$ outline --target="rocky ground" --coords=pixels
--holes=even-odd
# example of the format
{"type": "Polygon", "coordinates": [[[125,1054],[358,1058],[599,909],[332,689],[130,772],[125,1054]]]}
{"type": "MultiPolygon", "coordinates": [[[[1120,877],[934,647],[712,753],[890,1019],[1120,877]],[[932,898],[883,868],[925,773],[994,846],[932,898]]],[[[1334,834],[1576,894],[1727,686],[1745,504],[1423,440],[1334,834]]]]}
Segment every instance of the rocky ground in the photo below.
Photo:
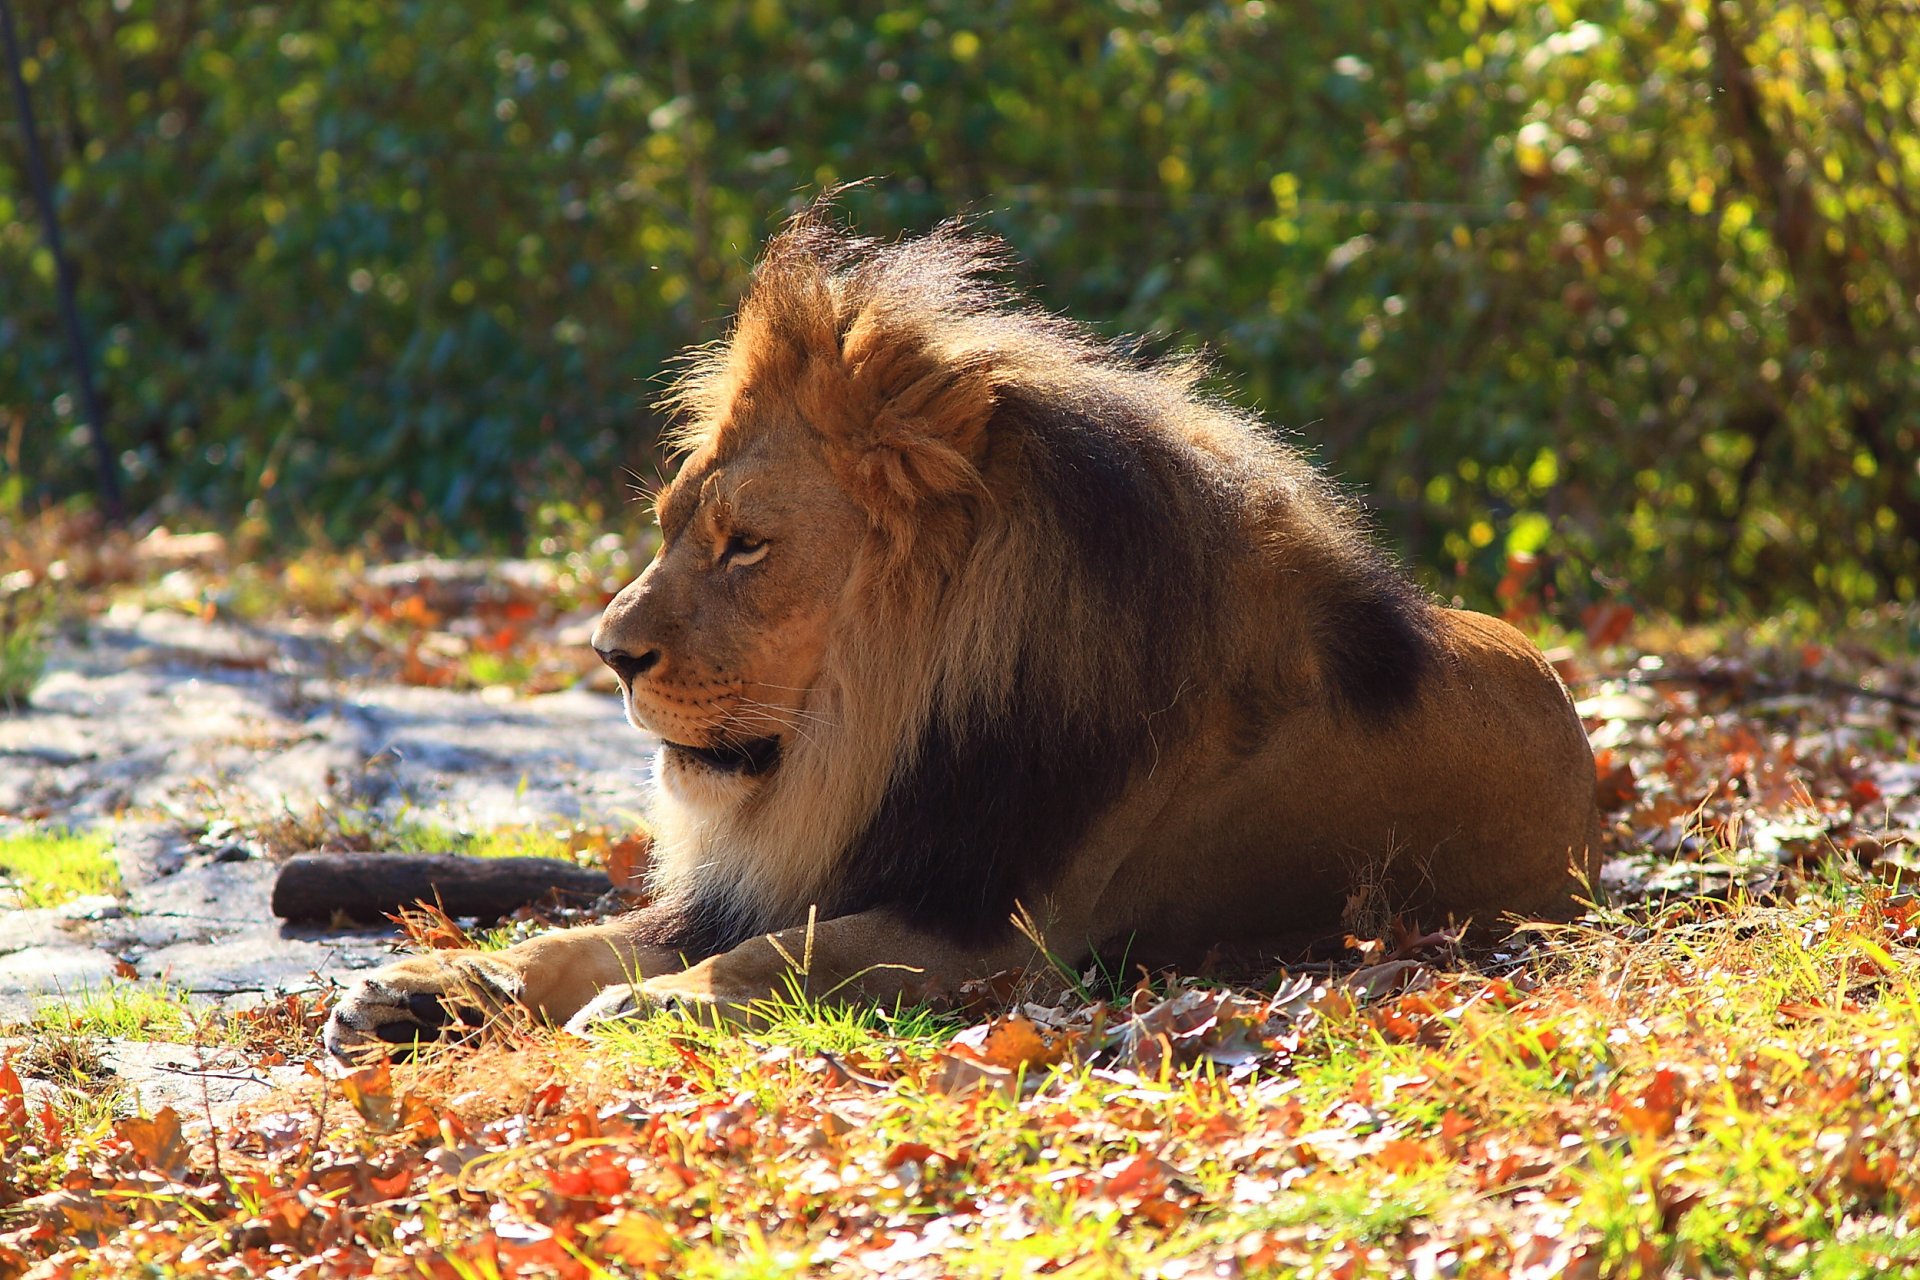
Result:
{"type": "MultiPolygon", "coordinates": [[[[322,627],[295,620],[248,624],[124,602],[52,642],[47,669],[24,707],[0,715],[0,837],[31,826],[106,832],[123,890],[29,910],[1,878],[0,1025],[20,1029],[38,1011],[130,979],[160,981],[206,1005],[230,1009],[331,987],[391,952],[392,930],[294,927],[275,920],[268,907],[277,850],[262,832],[298,842],[303,833],[356,829],[373,841],[395,824],[457,832],[632,824],[648,743],[625,724],[614,695],[592,678],[563,691],[528,696],[503,686],[457,689],[403,683],[322,627]]],[[[109,1044],[105,1054],[128,1084],[141,1093],[214,1090],[225,1098],[248,1079],[269,1080],[291,1068],[245,1071],[187,1047],[109,1044]]],[[[590,613],[566,621],[561,639],[584,644],[590,613]]]]}

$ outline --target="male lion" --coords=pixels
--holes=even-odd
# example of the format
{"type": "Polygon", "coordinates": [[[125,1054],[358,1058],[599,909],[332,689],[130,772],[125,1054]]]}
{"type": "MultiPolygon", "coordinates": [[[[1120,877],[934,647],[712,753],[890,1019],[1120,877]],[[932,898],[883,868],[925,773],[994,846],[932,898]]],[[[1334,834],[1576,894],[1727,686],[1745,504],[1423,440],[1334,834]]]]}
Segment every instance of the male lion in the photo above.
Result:
{"type": "Polygon", "coordinates": [[[728,340],[699,353],[672,396],[685,462],[658,500],[661,551],[606,609],[592,643],[619,677],[629,721],[663,740],[654,761],[654,905],[610,924],[556,931],[492,955],[449,951],[407,958],[359,979],[334,1008],[325,1037],[335,1052],[435,1036],[457,1004],[517,1002],[551,1022],[585,1021],[664,1004],[734,1013],[791,988],[867,1001],[909,1000],[1037,958],[1015,915],[1025,912],[1056,956],[1076,963],[1105,942],[1157,960],[1197,957],[1214,945],[1273,950],[1336,932],[1355,890],[1428,920],[1565,915],[1599,845],[1591,752],[1566,691],[1534,646],[1500,620],[1435,606],[1369,541],[1360,516],[1332,485],[1251,416],[1199,393],[1195,365],[1142,363],[996,287],[1002,249],[955,226],[890,246],[850,236],[809,212],[772,240],[728,340]]]}

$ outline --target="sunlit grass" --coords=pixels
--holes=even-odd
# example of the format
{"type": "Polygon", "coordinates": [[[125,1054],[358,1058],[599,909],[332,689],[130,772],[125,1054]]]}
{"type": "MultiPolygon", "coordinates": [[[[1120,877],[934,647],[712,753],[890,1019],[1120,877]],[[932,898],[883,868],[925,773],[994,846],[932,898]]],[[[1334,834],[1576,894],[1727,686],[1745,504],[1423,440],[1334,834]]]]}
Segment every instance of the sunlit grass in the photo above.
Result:
{"type": "MultiPolygon", "coordinates": [[[[761,1005],[750,1030],[665,1013],[609,1026],[591,1043],[539,1029],[497,1044],[439,1049],[393,1074],[394,1089],[473,1128],[501,1117],[543,1116],[460,1173],[467,1192],[507,1206],[538,1195],[555,1169],[613,1142],[564,1117],[643,1113],[651,1156],[630,1155],[653,1214],[673,1238],[672,1273],[696,1276],[820,1273],[849,1241],[901,1240],[907,1268],[917,1232],[940,1220],[939,1274],[1129,1276],[1193,1267],[1248,1275],[1407,1274],[1414,1250],[1443,1247],[1459,1275],[1505,1274],[1564,1245],[1568,1275],[1902,1275],[1920,1190],[1920,1109],[1910,1099],[1911,1065],[1920,1053],[1920,905],[1881,885],[1838,874],[1807,877],[1790,898],[1610,912],[1552,933],[1527,962],[1495,972],[1435,971],[1406,993],[1370,1003],[1323,1000],[1288,1053],[1240,1077],[1207,1063],[1136,1073],[1102,1058],[1029,1069],[1007,1087],[949,1088],[942,1076],[960,1020],[919,1006],[893,1011],[790,995],[761,1005]],[[1142,1160],[1171,1171],[1164,1198],[1130,1199],[1107,1188],[1142,1160]]],[[[91,995],[38,1025],[47,1033],[178,1039],[200,1033],[180,995],[126,985],[91,995]]],[[[398,1201],[361,1224],[368,1247],[393,1253],[406,1209],[398,1201]]],[[[375,1139],[350,1114],[328,1142],[362,1154],[375,1139]]],[[[436,1228],[456,1250],[469,1231],[456,1214],[436,1228]]]]}
{"type": "MultiPolygon", "coordinates": [[[[1235,1160],[1182,1140],[1196,1131],[1238,1132],[1264,1123],[1252,1091],[1191,1068],[1150,1087],[1114,1084],[1083,1068],[1059,1069],[1026,1098],[955,1098],[904,1085],[893,1088],[858,1139],[869,1152],[907,1141],[966,1151],[974,1162],[1033,1183],[1023,1204],[1030,1233],[1015,1241],[969,1237],[942,1255],[951,1275],[991,1275],[1074,1256],[1077,1274],[1127,1274],[1204,1247],[1262,1234],[1286,1241],[1296,1266],[1395,1241],[1416,1225],[1508,1217],[1507,1197],[1553,1192],[1605,1275],[1649,1274],[1648,1259],[1676,1259],[1687,1274],[1748,1274],[1789,1250],[1828,1258],[1814,1274],[1886,1274],[1884,1258],[1849,1226],[1881,1207],[1897,1217],[1905,1168],[1920,1137],[1911,1117],[1888,1127],[1884,1091],[1897,1088],[1920,1045],[1920,1004],[1905,973],[1914,953],[1887,936],[1907,908],[1874,886],[1825,885],[1789,906],[1703,904],[1636,938],[1619,925],[1570,930],[1528,983],[1435,1011],[1409,996],[1403,1017],[1420,1016],[1420,1034],[1405,1035],[1378,1009],[1327,1018],[1293,1061],[1285,1096],[1302,1110],[1291,1138],[1275,1133],[1275,1150],[1302,1143],[1283,1191],[1234,1199],[1235,1160]],[[1160,1150],[1177,1159],[1204,1206],[1165,1235],[1120,1228],[1111,1209],[1090,1210],[1071,1179],[1135,1150],[1160,1150]],[[1358,1142],[1351,1155],[1311,1131],[1345,1125],[1358,1142]],[[1875,1063],[1892,1064],[1880,1086],[1863,1083],[1875,1063]],[[1110,1122],[1116,1113],[1132,1113],[1121,1133],[1110,1122]],[[1404,1145],[1366,1141],[1371,1129],[1404,1145]]],[[[774,1107],[796,1103],[793,1059],[804,1052],[915,1057],[938,1050],[948,1030],[935,1019],[895,1028],[799,1004],[747,1037],[661,1016],[611,1035],[602,1048],[629,1067],[661,1071],[705,1061],[711,1086],[774,1107]]],[[[752,1262],[762,1246],[803,1258],[815,1240],[795,1231],[720,1247],[689,1274],[724,1274],[724,1259],[752,1262]]]]}
{"type": "Polygon", "coordinates": [[[6,602],[0,602],[0,711],[12,711],[24,706],[45,669],[47,654],[40,623],[37,618],[8,612],[6,602]]]}
{"type": "Polygon", "coordinates": [[[191,1040],[209,1024],[202,1013],[194,1009],[189,993],[163,981],[117,981],[52,1000],[36,1010],[29,1027],[40,1033],[63,1033],[129,1040],[191,1040]]]}
{"type": "Polygon", "coordinates": [[[53,907],[79,896],[117,892],[121,884],[118,868],[111,854],[111,839],[105,834],[58,827],[32,827],[0,837],[0,880],[12,885],[24,907],[53,907]]]}

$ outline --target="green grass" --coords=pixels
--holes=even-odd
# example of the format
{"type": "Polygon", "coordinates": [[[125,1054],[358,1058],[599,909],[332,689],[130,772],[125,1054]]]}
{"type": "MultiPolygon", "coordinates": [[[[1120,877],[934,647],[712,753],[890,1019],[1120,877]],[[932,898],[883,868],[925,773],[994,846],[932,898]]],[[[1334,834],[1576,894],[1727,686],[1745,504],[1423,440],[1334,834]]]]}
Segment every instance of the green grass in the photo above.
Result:
{"type": "MultiPolygon", "coordinates": [[[[1250,1275],[1405,1274],[1410,1250],[1438,1241],[1463,1259],[1459,1275],[1502,1274],[1562,1237],[1585,1251],[1578,1275],[1906,1275],[1920,1161],[1920,1112],[1910,1102],[1911,1063],[1920,1059],[1920,998],[1907,974],[1919,960],[1920,907],[1873,884],[1812,880],[1790,904],[1687,904],[1648,926],[1621,915],[1571,929],[1512,981],[1472,972],[1436,972],[1429,987],[1365,1006],[1326,1002],[1289,1056],[1235,1079],[1204,1063],[1140,1076],[1077,1062],[1030,1070],[1023,1089],[946,1093],[940,1080],[957,1021],[917,1007],[892,1012],[793,997],[764,1004],[751,1031],[661,1015],[611,1027],[591,1045],[544,1032],[395,1069],[391,1089],[427,1106],[466,1112],[479,1157],[461,1176],[475,1203],[509,1203],[610,1146],[634,1175],[638,1203],[672,1228],[674,1275],[722,1277],[823,1273],[833,1249],[852,1239],[867,1249],[947,1220],[938,1266],[952,1276],[1130,1276],[1191,1266],[1250,1275]],[[1178,1172],[1164,1202],[1108,1190],[1119,1171],[1145,1160],[1178,1172]],[[624,1098],[642,1114],[627,1137],[596,1136],[594,1116],[624,1098]],[[540,1118],[483,1131],[485,1117],[538,1111],[540,1118]],[[1652,1101],[1663,1081],[1678,1082],[1670,1105],[1652,1101]],[[525,1100],[558,1087],[562,1103],[525,1100]]],[[[119,983],[42,1014],[35,1031],[120,1038],[205,1035],[177,992],[119,983]]],[[[392,1256],[411,1196],[432,1197],[431,1175],[362,1224],[364,1241],[392,1256]]],[[[366,1158],[375,1138],[341,1107],[312,1131],[327,1149],[366,1158]]],[[[448,1209],[440,1227],[452,1249],[485,1228],[448,1209]]],[[[413,1159],[397,1134],[383,1169],[413,1159]]]]}
{"type": "Polygon", "coordinates": [[[30,694],[44,672],[46,661],[45,618],[29,592],[0,598],[0,710],[11,711],[25,705],[30,694]]]}
{"type": "Polygon", "coordinates": [[[572,859],[574,855],[569,831],[520,826],[473,831],[462,830],[404,808],[388,815],[366,806],[321,803],[299,812],[288,809],[265,815],[229,812],[217,802],[212,806],[211,825],[247,832],[278,853],[293,853],[321,849],[342,849],[405,853],[447,853],[478,857],[534,856],[572,859]]]}
{"type": "Polygon", "coordinates": [[[168,1041],[189,1040],[203,1034],[211,1024],[190,1004],[190,994],[163,981],[116,981],[97,988],[86,989],[38,1008],[30,1022],[32,1032],[92,1036],[106,1039],[168,1041]]]}
{"type": "Polygon", "coordinates": [[[0,876],[15,887],[22,905],[30,908],[51,907],[83,895],[114,893],[120,889],[119,871],[112,856],[110,838],[102,833],[81,832],[59,827],[34,827],[0,837],[0,876]]]}

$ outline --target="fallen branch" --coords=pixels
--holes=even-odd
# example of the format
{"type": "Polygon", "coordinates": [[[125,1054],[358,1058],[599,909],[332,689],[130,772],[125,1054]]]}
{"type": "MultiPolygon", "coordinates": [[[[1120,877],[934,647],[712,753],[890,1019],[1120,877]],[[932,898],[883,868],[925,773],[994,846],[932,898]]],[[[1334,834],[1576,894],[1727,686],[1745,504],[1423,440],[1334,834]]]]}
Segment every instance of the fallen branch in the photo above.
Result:
{"type": "Polygon", "coordinates": [[[477,858],[451,854],[310,853],[295,856],[282,866],[273,888],[270,907],[276,916],[289,920],[330,920],[337,914],[371,924],[415,903],[438,904],[449,916],[493,919],[507,915],[523,906],[540,901],[585,904],[608,892],[613,885],[605,872],[557,859],[536,857],[477,858]]]}

